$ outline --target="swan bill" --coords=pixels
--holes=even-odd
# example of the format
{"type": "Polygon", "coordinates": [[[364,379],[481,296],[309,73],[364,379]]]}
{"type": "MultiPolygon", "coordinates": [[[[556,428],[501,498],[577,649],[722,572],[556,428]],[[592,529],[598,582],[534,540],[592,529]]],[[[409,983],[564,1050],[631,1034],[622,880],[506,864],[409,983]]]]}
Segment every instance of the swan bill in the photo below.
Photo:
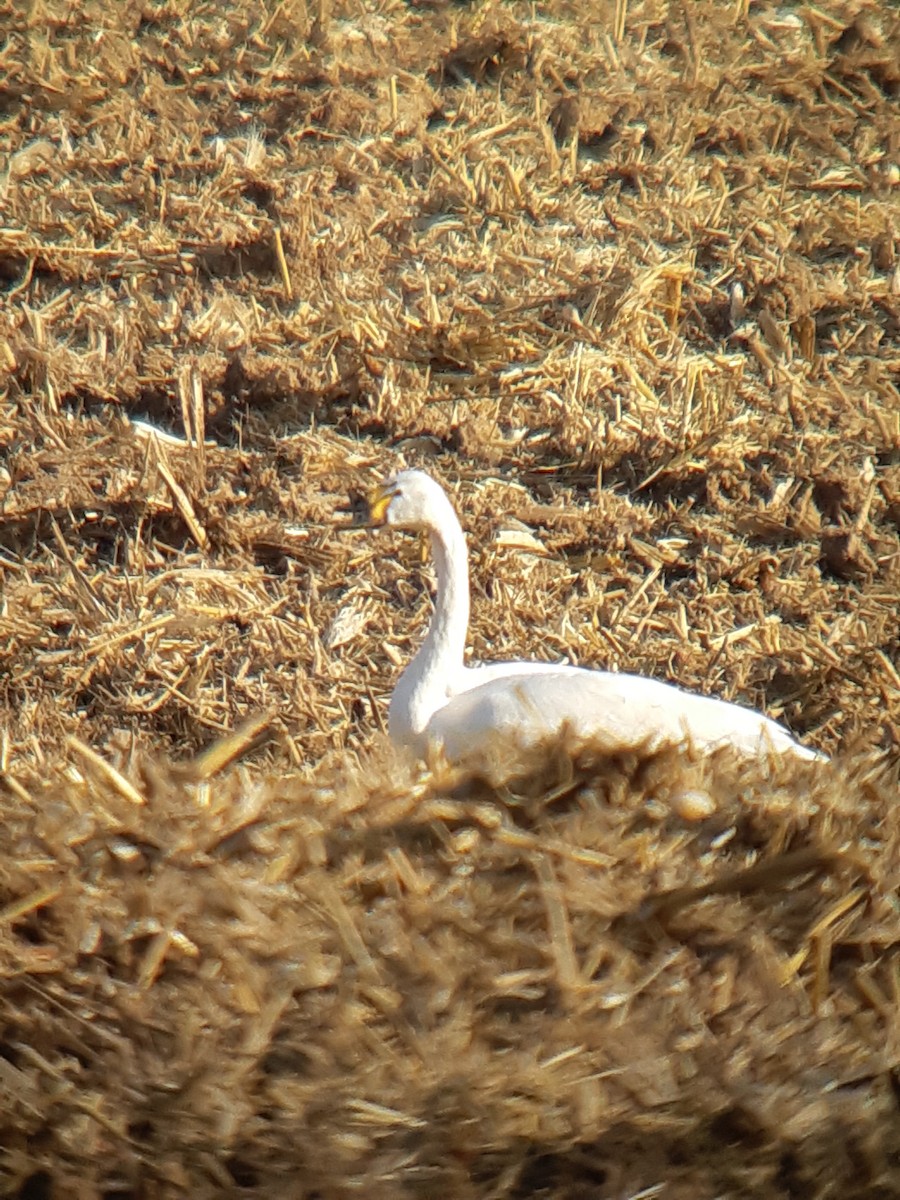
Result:
{"type": "Polygon", "coordinates": [[[340,514],[348,514],[350,519],[347,529],[364,529],[379,528],[385,526],[388,507],[397,490],[387,482],[383,482],[365,494],[359,491],[351,491],[348,498],[348,503],[337,510],[340,514]]]}
{"type": "Polygon", "coordinates": [[[391,482],[380,484],[369,492],[366,500],[369,516],[369,527],[377,528],[382,526],[386,523],[388,506],[397,493],[397,488],[391,482]]]}

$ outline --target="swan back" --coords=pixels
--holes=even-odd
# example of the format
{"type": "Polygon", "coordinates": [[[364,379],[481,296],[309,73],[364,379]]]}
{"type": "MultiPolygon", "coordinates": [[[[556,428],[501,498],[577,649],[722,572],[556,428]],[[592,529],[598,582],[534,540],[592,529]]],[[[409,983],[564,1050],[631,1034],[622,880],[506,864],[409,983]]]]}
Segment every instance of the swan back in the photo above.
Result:
{"type": "Polygon", "coordinates": [[[495,677],[454,697],[435,712],[426,730],[426,742],[443,751],[449,761],[461,764],[483,758],[499,740],[529,747],[567,730],[576,742],[589,743],[611,754],[635,749],[653,752],[665,746],[690,746],[705,754],[727,746],[743,756],[756,757],[771,751],[817,760],[823,756],[800,745],[778,724],[753,710],[723,700],[686,692],[670,684],[646,677],[573,668],[516,674],[511,663],[509,674],[495,677]]]}

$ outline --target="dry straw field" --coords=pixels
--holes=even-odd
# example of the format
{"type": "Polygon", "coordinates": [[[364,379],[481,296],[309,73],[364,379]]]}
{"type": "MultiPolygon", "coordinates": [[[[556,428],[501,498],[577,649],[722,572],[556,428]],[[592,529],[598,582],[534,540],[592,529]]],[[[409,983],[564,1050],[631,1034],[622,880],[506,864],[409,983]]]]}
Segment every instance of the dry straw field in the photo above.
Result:
{"type": "Polygon", "coordinates": [[[877,0],[777,4],[750,0],[483,0],[215,0],[0,0],[0,844],[0,1194],[29,1200],[206,1197],[384,1198],[887,1197],[900,1195],[900,824],[896,767],[900,742],[900,14],[877,0]],[[385,743],[385,699],[428,620],[430,575],[412,538],[336,533],[336,506],[400,461],[426,467],[452,490],[472,542],[474,656],[562,659],[644,673],[765,709],[834,763],[748,766],[548,749],[513,790],[402,761],[385,743]],[[713,815],[690,822],[676,800],[701,785],[717,803],[713,815]]]}

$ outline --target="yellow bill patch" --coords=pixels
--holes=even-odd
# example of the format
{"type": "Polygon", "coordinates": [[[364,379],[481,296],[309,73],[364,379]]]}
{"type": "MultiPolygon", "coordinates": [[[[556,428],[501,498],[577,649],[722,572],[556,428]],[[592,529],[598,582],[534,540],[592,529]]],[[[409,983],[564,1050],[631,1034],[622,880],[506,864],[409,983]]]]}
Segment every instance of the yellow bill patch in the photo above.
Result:
{"type": "Polygon", "coordinates": [[[394,491],[380,484],[370,492],[367,497],[369,524],[373,526],[379,526],[385,523],[388,506],[393,498],[394,491]]]}
{"type": "Polygon", "coordinates": [[[395,493],[390,487],[382,483],[365,495],[356,491],[351,493],[347,504],[336,511],[350,516],[350,523],[342,528],[349,529],[370,528],[379,527],[385,524],[388,507],[395,493]]]}

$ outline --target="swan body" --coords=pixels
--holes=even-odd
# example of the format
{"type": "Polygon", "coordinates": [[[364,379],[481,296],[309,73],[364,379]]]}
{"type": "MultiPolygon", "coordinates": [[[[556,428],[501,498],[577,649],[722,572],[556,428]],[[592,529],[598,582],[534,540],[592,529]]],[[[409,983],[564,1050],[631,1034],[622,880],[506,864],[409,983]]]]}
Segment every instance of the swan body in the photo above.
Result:
{"type": "Polygon", "coordinates": [[[389,732],[392,740],[422,757],[439,748],[453,764],[476,758],[500,738],[527,747],[566,728],[577,741],[589,741],[610,752],[641,748],[651,752],[667,745],[690,745],[703,753],[727,746],[747,757],[784,752],[806,760],[825,757],[799,744],[779,724],[743,706],[686,691],[651,678],[540,662],[515,661],[473,667],[463,665],[469,612],[468,552],[462,528],[446,493],[429,475],[417,470],[405,470],[384,481],[366,498],[358,498],[351,506],[353,527],[386,527],[423,532],[429,536],[437,579],[435,609],[422,646],[400,676],[389,704],[389,732]]]}

